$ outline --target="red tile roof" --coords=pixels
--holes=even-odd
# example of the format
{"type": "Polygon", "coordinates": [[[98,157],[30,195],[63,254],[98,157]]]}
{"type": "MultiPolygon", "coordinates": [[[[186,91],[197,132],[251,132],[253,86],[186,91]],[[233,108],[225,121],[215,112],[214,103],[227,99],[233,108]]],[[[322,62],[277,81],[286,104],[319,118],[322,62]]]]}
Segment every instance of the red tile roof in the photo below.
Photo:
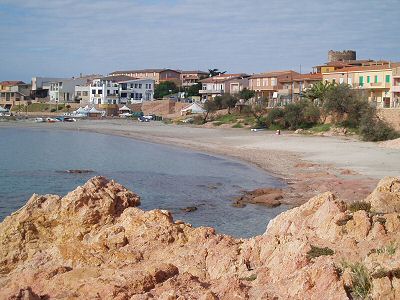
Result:
{"type": "Polygon", "coordinates": [[[391,63],[393,64],[378,65],[364,66],[360,66],[348,67],[336,70],[331,72],[326,72],[329,73],[335,73],[352,72],[367,71],[380,70],[391,69],[394,67],[396,67],[400,65],[397,63],[391,63]]]}
{"type": "Polygon", "coordinates": [[[293,74],[298,74],[298,73],[291,70],[285,70],[281,71],[276,71],[261,73],[252,75],[251,78],[262,78],[277,77],[282,75],[293,74]]]}
{"type": "Polygon", "coordinates": [[[249,77],[249,75],[245,74],[222,74],[204,79],[199,82],[205,83],[209,83],[224,82],[228,80],[234,79],[236,78],[249,77]]]}
{"type": "Polygon", "coordinates": [[[5,86],[12,86],[22,84],[26,84],[22,81],[2,81],[1,83],[0,81],[0,85],[5,86]]]}

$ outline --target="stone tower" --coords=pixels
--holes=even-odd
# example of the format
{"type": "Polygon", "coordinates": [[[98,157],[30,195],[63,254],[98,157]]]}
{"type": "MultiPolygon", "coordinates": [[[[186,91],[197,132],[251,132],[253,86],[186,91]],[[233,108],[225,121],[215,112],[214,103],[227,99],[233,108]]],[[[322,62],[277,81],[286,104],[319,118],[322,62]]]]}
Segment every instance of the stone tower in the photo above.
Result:
{"type": "Polygon", "coordinates": [[[328,53],[328,62],[339,61],[345,61],[352,60],[356,60],[356,51],[352,50],[337,51],[331,50],[328,53]]]}

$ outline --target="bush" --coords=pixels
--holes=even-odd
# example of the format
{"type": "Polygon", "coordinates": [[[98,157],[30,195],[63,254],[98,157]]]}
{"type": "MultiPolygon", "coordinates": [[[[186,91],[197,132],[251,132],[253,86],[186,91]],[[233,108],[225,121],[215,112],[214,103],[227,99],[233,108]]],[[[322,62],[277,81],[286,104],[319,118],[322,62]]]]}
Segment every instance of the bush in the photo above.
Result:
{"type": "Polygon", "coordinates": [[[288,128],[293,130],[300,128],[309,128],[318,123],[320,118],[320,109],[307,100],[303,100],[298,102],[289,104],[283,109],[275,108],[270,111],[267,116],[266,123],[270,129],[273,125],[283,128],[288,128]]]}
{"type": "Polygon", "coordinates": [[[355,211],[363,210],[367,212],[370,212],[371,206],[371,204],[366,202],[361,201],[357,201],[352,203],[348,206],[348,210],[352,212],[357,212],[355,211]]]}
{"type": "Polygon", "coordinates": [[[322,256],[330,256],[334,254],[334,251],[328,247],[322,248],[315,246],[311,245],[311,249],[307,252],[307,258],[310,260],[317,257],[322,256]]]}
{"type": "Polygon", "coordinates": [[[56,112],[58,110],[54,108],[53,108],[49,111],[52,112],[56,112]]]}
{"type": "Polygon", "coordinates": [[[370,111],[362,116],[359,128],[359,133],[364,141],[370,141],[374,142],[395,139],[400,137],[400,134],[397,132],[385,122],[377,118],[376,114],[370,111]]]}
{"type": "Polygon", "coordinates": [[[367,269],[363,264],[359,263],[350,264],[348,263],[343,263],[343,268],[349,268],[351,273],[352,283],[351,289],[350,293],[353,298],[367,299],[367,298],[371,291],[372,287],[372,280],[367,269]]]}
{"type": "Polygon", "coordinates": [[[235,124],[231,127],[234,128],[243,128],[243,125],[242,124],[238,122],[238,123],[235,124]]]}

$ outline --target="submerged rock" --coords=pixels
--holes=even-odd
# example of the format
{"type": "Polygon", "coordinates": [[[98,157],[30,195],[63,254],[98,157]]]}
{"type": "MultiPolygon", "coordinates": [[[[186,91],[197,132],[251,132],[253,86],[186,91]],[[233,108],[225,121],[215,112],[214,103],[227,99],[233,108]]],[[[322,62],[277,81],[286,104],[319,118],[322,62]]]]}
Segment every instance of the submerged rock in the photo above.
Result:
{"type": "Polygon", "coordinates": [[[0,299],[233,299],[346,299],[350,297],[371,296],[377,298],[396,298],[400,293],[399,275],[400,264],[399,235],[400,223],[397,208],[399,178],[386,178],[366,200],[371,204],[371,212],[363,210],[349,211],[345,203],[330,193],[324,193],[311,199],[302,206],[286,211],[270,222],[264,234],[250,239],[237,239],[224,235],[216,234],[214,228],[194,228],[180,221],[174,222],[170,212],[161,210],[143,211],[135,207],[141,203],[139,197],[119,184],[101,177],[95,177],[63,198],[53,195],[33,195],[26,205],[0,223],[0,299]],[[366,283],[363,290],[359,289],[360,280],[366,283]],[[390,206],[381,209],[380,203],[390,206]]]}

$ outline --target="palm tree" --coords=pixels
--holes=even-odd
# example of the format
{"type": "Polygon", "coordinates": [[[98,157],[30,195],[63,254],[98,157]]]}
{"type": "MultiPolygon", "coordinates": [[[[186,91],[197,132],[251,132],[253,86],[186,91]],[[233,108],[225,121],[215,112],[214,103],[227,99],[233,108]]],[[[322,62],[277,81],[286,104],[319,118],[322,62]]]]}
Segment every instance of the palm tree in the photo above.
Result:
{"type": "Polygon", "coordinates": [[[221,72],[221,71],[218,70],[220,69],[210,69],[208,70],[209,72],[209,77],[212,77],[217,76],[223,74],[227,73],[226,72],[226,71],[221,72]]]}
{"type": "Polygon", "coordinates": [[[324,82],[320,81],[316,83],[311,87],[304,91],[303,96],[305,98],[311,100],[311,101],[319,106],[322,106],[326,93],[334,86],[334,84],[329,82],[324,82]]]}

